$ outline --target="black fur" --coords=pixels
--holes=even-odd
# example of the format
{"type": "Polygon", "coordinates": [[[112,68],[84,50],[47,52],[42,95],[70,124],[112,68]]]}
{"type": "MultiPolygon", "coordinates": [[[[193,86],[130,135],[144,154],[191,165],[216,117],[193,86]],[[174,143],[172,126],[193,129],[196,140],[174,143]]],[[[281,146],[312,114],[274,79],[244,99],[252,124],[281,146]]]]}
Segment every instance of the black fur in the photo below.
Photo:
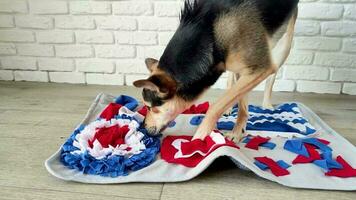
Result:
{"type": "Polygon", "coordinates": [[[150,102],[152,107],[159,106],[163,105],[164,101],[165,100],[169,99],[174,96],[174,91],[172,91],[169,87],[169,83],[168,85],[167,80],[164,79],[165,77],[161,75],[152,75],[148,80],[155,84],[159,89],[161,91],[154,91],[147,89],[143,89],[142,95],[144,100],[147,102],[150,102]]]}
{"type": "Polygon", "coordinates": [[[216,45],[214,35],[214,22],[218,16],[224,13],[246,1],[256,6],[257,10],[260,12],[261,20],[265,27],[268,33],[272,34],[277,28],[281,26],[288,16],[297,5],[298,0],[196,0],[191,3],[186,2],[183,10],[181,14],[180,24],[176,32],[166,48],[159,62],[159,68],[169,74],[178,84],[176,94],[186,100],[192,100],[202,93],[205,89],[214,84],[224,71],[216,67],[218,63],[223,62],[227,53],[216,45]]]}
{"type": "Polygon", "coordinates": [[[292,10],[294,10],[299,2],[299,0],[255,0],[258,9],[261,15],[261,18],[264,25],[269,34],[273,34],[283,23],[288,16],[290,15],[292,10]]]}
{"type": "Polygon", "coordinates": [[[151,107],[160,106],[164,104],[163,100],[159,95],[157,91],[153,91],[148,89],[143,89],[142,94],[143,98],[146,102],[150,102],[151,103],[151,107]]]}

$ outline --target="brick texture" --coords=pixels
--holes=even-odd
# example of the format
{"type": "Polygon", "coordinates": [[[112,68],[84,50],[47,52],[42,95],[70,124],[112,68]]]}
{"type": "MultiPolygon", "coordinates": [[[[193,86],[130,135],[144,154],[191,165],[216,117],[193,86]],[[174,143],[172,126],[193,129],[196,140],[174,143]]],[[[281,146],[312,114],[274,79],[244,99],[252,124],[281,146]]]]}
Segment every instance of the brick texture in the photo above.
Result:
{"type": "Polygon", "coordinates": [[[72,72],[49,72],[49,78],[51,82],[66,83],[85,83],[85,75],[84,73],[72,72]]]}
{"type": "Polygon", "coordinates": [[[8,43],[0,43],[0,55],[15,55],[16,53],[16,48],[14,44],[8,43]]]}
{"type": "Polygon", "coordinates": [[[15,18],[16,26],[22,28],[26,28],[43,29],[51,29],[53,26],[53,19],[49,17],[39,16],[16,16],[15,18]]]}
{"type": "Polygon", "coordinates": [[[15,57],[3,57],[0,59],[1,63],[1,68],[3,69],[7,69],[26,70],[37,70],[37,68],[36,59],[32,58],[27,58],[23,57],[19,58],[15,57]]]}
{"type": "Polygon", "coordinates": [[[38,43],[59,44],[72,43],[74,42],[74,38],[73,33],[72,31],[54,30],[56,31],[51,30],[53,31],[43,31],[37,32],[36,36],[37,38],[38,43]]]}
{"type": "Polygon", "coordinates": [[[9,70],[0,70],[0,80],[10,81],[14,80],[14,78],[13,71],[9,70]]]}
{"type": "Polygon", "coordinates": [[[10,28],[15,26],[13,20],[13,16],[9,15],[0,15],[0,27],[3,28],[10,28]]]}
{"type": "Polygon", "coordinates": [[[66,71],[70,72],[74,71],[75,67],[74,61],[70,59],[51,58],[40,58],[42,59],[38,59],[38,62],[39,70],[44,71],[66,71]]]}
{"type": "Polygon", "coordinates": [[[1,0],[0,3],[0,12],[5,13],[27,13],[28,11],[27,2],[24,0],[1,0]]]}
{"type": "Polygon", "coordinates": [[[47,82],[49,81],[48,77],[48,73],[47,72],[35,71],[14,71],[14,75],[15,81],[26,81],[43,82],[47,82]]]}
{"type": "Polygon", "coordinates": [[[124,85],[124,75],[120,74],[96,74],[90,73],[86,75],[86,80],[88,84],[105,85],[124,85]]]}

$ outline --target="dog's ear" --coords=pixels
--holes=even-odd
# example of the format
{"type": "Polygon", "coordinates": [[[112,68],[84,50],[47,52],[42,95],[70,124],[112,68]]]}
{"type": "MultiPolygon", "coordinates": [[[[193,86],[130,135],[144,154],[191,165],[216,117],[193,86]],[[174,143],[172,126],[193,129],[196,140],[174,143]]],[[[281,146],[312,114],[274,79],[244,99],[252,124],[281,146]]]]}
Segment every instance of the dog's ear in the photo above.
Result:
{"type": "Polygon", "coordinates": [[[149,79],[146,79],[142,80],[138,80],[133,83],[134,86],[138,88],[142,88],[161,93],[163,95],[168,94],[169,90],[168,88],[163,86],[162,88],[162,86],[160,87],[158,86],[150,80],[149,79]]]}
{"type": "Polygon", "coordinates": [[[148,89],[150,90],[159,92],[159,90],[160,90],[158,86],[156,85],[151,81],[147,79],[142,79],[144,80],[138,80],[134,82],[133,83],[134,86],[138,88],[143,88],[148,89]]]}
{"type": "Polygon", "coordinates": [[[175,81],[169,77],[165,75],[159,74],[161,75],[154,75],[148,78],[149,79],[138,80],[133,83],[134,86],[138,88],[143,88],[160,93],[162,97],[166,97],[171,95],[175,93],[176,92],[176,88],[177,86],[175,81]]]}
{"type": "Polygon", "coordinates": [[[145,61],[145,65],[146,63],[147,69],[151,72],[153,72],[154,68],[158,62],[159,61],[153,58],[146,58],[145,61]]]}

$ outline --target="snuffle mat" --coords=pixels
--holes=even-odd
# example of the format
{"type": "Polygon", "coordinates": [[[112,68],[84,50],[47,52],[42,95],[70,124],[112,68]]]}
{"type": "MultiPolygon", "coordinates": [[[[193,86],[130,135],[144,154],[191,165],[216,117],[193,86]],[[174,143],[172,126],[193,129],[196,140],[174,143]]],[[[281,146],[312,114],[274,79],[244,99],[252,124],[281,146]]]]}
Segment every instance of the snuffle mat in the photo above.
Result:
{"type": "Polygon", "coordinates": [[[192,136],[206,113],[210,103],[194,105],[169,124],[160,137],[153,137],[148,135],[142,125],[147,110],[134,98],[123,95],[116,97],[105,94],[99,94],[91,106],[83,120],[66,141],[45,163],[47,170],[56,177],[68,181],[104,184],[139,182],[173,182],[186,181],[197,176],[203,171],[217,158],[221,156],[229,156],[239,169],[250,170],[260,177],[291,187],[300,188],[339,190],[356,190],[356,148],[322,121],[318,116],[303,104],[293,102],[281,104],[272,109],[264,109],[258,106],[249,106],[250,116],[247,125],[247,134],[238,145],[224,138],[224,134],[232,129],[236,120],[238,108],[234,107],[230,115],[224,115],[219,119],[213,132],[203,140],[191,140],[192,136]]]}

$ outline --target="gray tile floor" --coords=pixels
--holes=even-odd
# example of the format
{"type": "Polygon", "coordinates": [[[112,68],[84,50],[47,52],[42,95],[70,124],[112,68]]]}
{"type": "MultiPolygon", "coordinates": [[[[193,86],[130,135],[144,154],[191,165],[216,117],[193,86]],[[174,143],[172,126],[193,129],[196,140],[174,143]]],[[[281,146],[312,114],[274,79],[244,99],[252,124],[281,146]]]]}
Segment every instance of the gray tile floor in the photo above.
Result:
{"type": "MultiPolygon", "coordinates": [[[[139,97],[139,90],[129,87],[68,85],[64,84],[0,82],[0,199],[96,199],[188,199],[264,199],[356,199],[356,192],[343,192],[291,189],[259,178],[252,173],[236,169],[228,160],[223,158],[214,163],[208,170],[198,177],[190,181],[182,183],[158,184],[143,184],[139,183],[118,185],[90,185],[61,181],[51,176],[45,169],[43,163],[65,140],[77,123],[81,120],[95,96],[101,92],[113,94],[126,94],[139,97]]],[[[302,102],[311,108],[324,120],[351,142],[356,145],[356,96],[328,95],[281,93],[274,93],[274,103],[289,101],[298,101],[302,102]]],[[[213,90],[207,93],[204,98],[209,101],[217,98],[223,91],[213,90]]],[[[262,98],[262,93],[254,93],[250,95],[250,102],[259,104],[262,98]]]]}

